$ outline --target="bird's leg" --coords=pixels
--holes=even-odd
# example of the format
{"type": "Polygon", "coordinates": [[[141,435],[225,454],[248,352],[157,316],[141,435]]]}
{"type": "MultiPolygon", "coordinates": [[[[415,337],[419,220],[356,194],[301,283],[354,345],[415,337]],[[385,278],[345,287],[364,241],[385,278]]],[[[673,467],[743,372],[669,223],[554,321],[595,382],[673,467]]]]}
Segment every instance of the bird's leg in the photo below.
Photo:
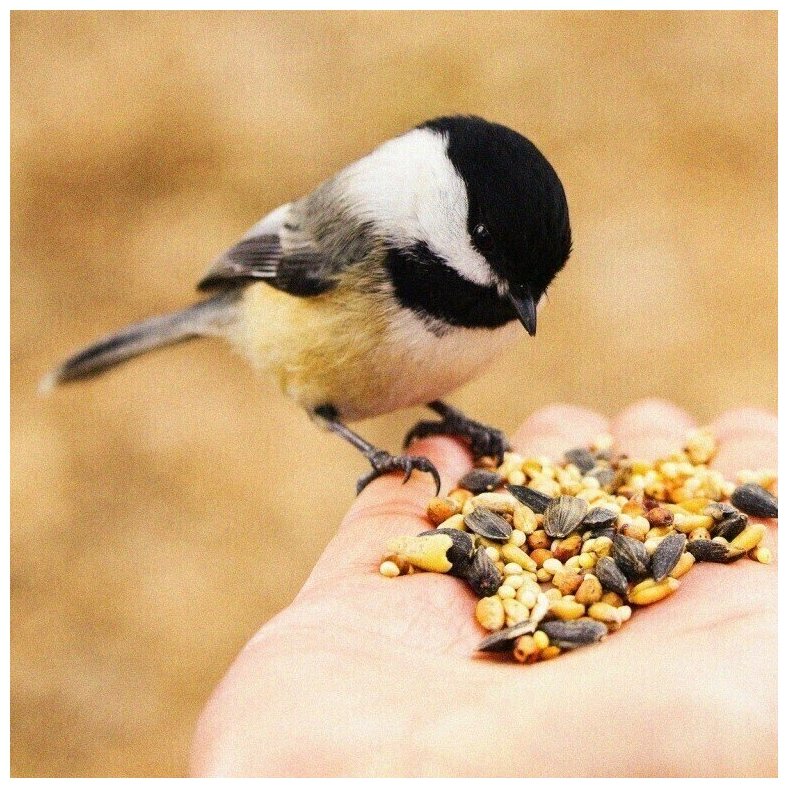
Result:
{"type": "Polygon", "coordinates": [[[335,409],[331,406],[322,406],[314,410],[314,415],[332,432],[343,438],[360,451],[365,456],[372,466],[372,470],[360,478],[357,483],[357,495],[361,492],[369,483],[380,476],[390,473],[401,471],[405,474],[403,484],[408,481],[414,469],[429,473],[435,481],[437,494],[440,489],[440,477],[438,471],[430,460],[423,456],[393,455],[384,450],[378,448],[364,439],[341,422],[335,409]]]}
{"type": "Polygon", "coordinates": [[[485,456],[494,457],[499,464],[503,459],[503,453],[511,448],[503,432],[470,419],[458,410],[439,400],[429,402],[426,406],[441,416],[441,420],[427,420],[418,422],[407,434],[404,441],[404,446],[408,446],[413,439],[437,435],[448,435],[465,439],[468,443],[475,459],[485,456]]]}

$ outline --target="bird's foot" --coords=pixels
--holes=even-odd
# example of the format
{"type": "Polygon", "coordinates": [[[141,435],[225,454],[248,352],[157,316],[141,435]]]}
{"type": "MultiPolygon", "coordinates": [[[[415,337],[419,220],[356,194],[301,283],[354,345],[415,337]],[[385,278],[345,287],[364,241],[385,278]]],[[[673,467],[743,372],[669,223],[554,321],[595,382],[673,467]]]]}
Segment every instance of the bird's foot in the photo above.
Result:
{"type": "Polygon", "coordinates": [[[417,422],[405,437],[403,446],[407,447],[414,439],[440,435],[446,435],[461,438],[467,442],[475,460],[484,457],[493,457],[499,465],[503,460],[504,452],[510,450],[510,444],[503,432],[471,419],[458,411],[451,409],[440,421],[426,420],[417,422]]]}
{"type": "Polygon", "coordinates": [[[383,450],[378,450],[366,455],[373,469],[357,481],[357,495],[372,481],[383,475],[400,471],[404,472],[403,484],[408,481],[414,469],[430,474],[436,483],[436,496],[440,489],[440,477],[438,471],[430,460],[423,456],[393,455],[383,450]]]}

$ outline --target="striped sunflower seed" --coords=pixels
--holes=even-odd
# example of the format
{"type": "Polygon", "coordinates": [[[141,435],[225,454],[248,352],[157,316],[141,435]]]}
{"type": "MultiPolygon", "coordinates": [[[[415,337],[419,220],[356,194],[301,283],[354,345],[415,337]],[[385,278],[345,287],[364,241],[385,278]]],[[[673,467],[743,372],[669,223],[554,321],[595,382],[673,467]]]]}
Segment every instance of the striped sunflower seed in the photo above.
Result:
{"type": "Polygon", "coordinates": [[[496,472],[484,469],[473,469],[464,475],[458,482],[458,486],[468,490],[476,495],[485,492],[493,491],[501,485],[503,481],[503,477],[496,472]]]}
{"type": "Polygon", "coordinates": [[[546,633],[552,644],[563,649],[572,649],[597,642],[609,631],[603,622],[585,619],[571,621],[562,621],[558,620],[542,623],[539,628],[546,633]]]}
{"type": "Polygon", "coordinates": [[[650,558],[643,543],[636,539],[618,533],[613,539],[613,557],[618,567],[629,580],[635,582],[646,577],[649,573],[650,558]]]}
{"type": "Polygon", "coordinates": [[[705,562],[728,563],[737,556],[732,554],[729,545],[705,539],[698,539],[689,541],[685,550],[693,555],[698,562],[705,562]]]}
{"type": "Polygon", "coordinates": [[[730,542],[744,530],[748,523],[748,516],[742,513],[737,512],[714,524],[711,530],[711,535],[715,537],[719,536],[730,542]]]}
{"type": "Polygon", "coordinates": [[[475,550],[469,562],[464,566],[462,574],[458,575],[468,583],[474,593],[479,597],[487,597],[497,593],[503,581],[503,577],[492,561],[484,548],[481,547],[475,550]]]}
{"type": "Polygon", "coordinates": [[[711,503],[706,506],[701,513],[710,516],[716,521],[720,521],[726,519],[732,515],[736,515],[740,514],[739,510],[727,502],[712,501],[711,503]]]}
{"type": "Polygon", "coordinates": [[[681,533],[672,533],[664,538],[660,543],[651,557],[651,571],[653,579],[657,582],[664,580],[677,565],[687,543],[687,536],[681,533]]]}
{"type": "Polygon", "coordinates": [[[597,479],[600,485],[604,489],[609,490],[616,478],[616,472],[612,468],[605,465],[601,465],[596,467],[587,474],[589,476],[597,479]]]}
{"type": "Polygon", "coordinates": [[[731,503],[744,513],[754,517],[773,518],[778,517],[778,507],[777,498],[762,487],[753,483],[738,486],[731,496],[731,503]]]}
{"type": "Polygon", "coordinates": [[[573,464],[579,469],[582,474],[588,474],[596,465],[596,459],[586,448],[578,447],[565,452],[564,457],[567,463],[573,464]]]}
{"type": "Polygon", "coordinates": [[[512,534],[513,528],[509,522],[498,514],[482,507],[478,507],[464,517],[464,522],[467,528],[472,532],[487,539],[497,542],[506,542],[512,534]]]}
{"type": "Polygon", "coordinates": [[[511,650],[516,640],[523,635],[532,634],[536,629],[536,623],[529,621],[525,621],[504,629],[497,631],[483,639],[478,645],[475,650],[485,652],[505,652],[511,650]]]}
{"type": "Polygon", "coordinates": [[[618,516],[616,512],[604,506],[595,506],[589,510],[581,522],[581,526],[595,531],[599,529],[608,528],[612,526],[616,521],[618,516]]]}
{"type": "Polygon", "coordinates": [[[516,499],[529,508],[536,514],[543,514],[550,503],[553,499],[549,496],[537,490],[525,486],[508,484],[507,489],[516,499]]]}
{"type": "Polygon", "coordinates": [[[548,535],[555,538],[564,538],[578,528],[588,512],[588,502],[583,499],[567,495],[563,495],[552,500],[545,511],[543,527],[548,535]]]}
{"type": "Polygon", "coordinates": [[[606,556],[602,556],[597,562],[594,571],[602,586],[605,590],[612,591],[622,596],[626,596],[628,589],[627,580],[625,576],[614,560],[606,556]]]}

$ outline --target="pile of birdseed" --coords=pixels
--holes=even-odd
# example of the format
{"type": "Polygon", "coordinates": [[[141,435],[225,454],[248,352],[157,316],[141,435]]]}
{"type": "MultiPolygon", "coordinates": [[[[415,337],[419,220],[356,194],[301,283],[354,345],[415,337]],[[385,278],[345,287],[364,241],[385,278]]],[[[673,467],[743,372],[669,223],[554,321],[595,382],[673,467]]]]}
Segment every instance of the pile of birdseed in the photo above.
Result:
{"type": "Polygon", "coordinates": [[[531,663],[556,657],[564,651],[596,642],[628,622],[635,609],[659,602],[678,590],[681,578],[698,562],[730,563],[744,556],[761,563],[771,563],[771,551],[760,544],[767,529],[748,517],[777,518],[776,475],[773,471],[741,471],[734,485],[708,466],[718,449],[713,433],[707,428],[691,431],[682,450],[651,463],[612,454],[612,437],[603,434],[589,447],[570,450],[559,465],[546,458],[506,453],[500,466],[488,458],[463,477],[448,496],[430,499],[426,516],[436,529],[390,540],[379,572],[387,578],[422,571],[446,573],[464,580],[479,598],[475,618],[490,634],[476,647],[479,652],[511,652],[518,662],[531,663]]]}

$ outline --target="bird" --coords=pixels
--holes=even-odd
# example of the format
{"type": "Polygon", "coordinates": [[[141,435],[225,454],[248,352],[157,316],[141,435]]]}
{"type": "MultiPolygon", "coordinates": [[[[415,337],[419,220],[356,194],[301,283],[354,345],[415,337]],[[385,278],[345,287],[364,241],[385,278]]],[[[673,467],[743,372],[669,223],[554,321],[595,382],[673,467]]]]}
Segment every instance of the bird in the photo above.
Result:
{"type": "Polygon", "coordinates": [[[212,263],[197,287],[201,299],[182,310],[138,322],[100,340],[71,356],[42,379],[41,390],[93,376],[148,351],[199,337],[222,337],[256,368],[275,377],[285,395],[306,411],[316,424],[342,437],[363,454],[371,469],[357,481],[357,493],[382,474],[402,473],[406,482],[415,469],[431,475],[439,492],[441,477],[429,458],[407,454],[392,454],[366,441],[347,424],[412,406],[426,406],[439,418],[419,421],[405,436],[404,449],[416,438],[442,434],[464,439],[476,460],[488,455],[500,460],[510,447],[503,432],[468,417],[442,399],[478,374],[524,330],[535,336],[538,305],[571,254],[572,239],[567,200],[561,180],[547,159],[529,139],[508,127],[473,115],[448,115],[431,119],[385,142],[323,182],[310,193],[271,211],[212,263]]]}

